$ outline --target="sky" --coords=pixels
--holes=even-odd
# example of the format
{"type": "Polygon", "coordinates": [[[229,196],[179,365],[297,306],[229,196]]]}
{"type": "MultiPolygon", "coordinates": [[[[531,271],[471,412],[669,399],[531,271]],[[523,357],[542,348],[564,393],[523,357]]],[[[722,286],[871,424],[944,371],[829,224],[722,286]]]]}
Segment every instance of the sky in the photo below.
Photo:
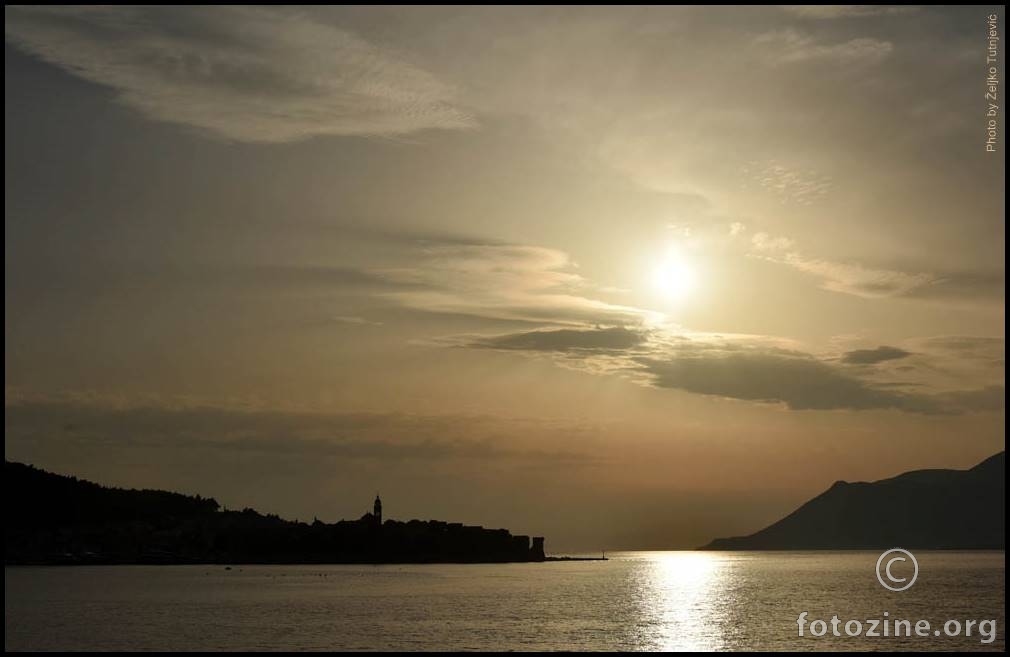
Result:
{"type": "Polygon", "coordinates": [[[111,485],[170,489],[300,520],[359,518],[379,491],[389,519],[436,518],[547,536],[547,551],[689,547],[762,528],[837,481],[875,480],[920,467],[969,467],[1004,447],[1004,156],[985,152],[986,16],[1003,7],[612,7],[70,8],[5,7],[5,457],[111,485]]]}

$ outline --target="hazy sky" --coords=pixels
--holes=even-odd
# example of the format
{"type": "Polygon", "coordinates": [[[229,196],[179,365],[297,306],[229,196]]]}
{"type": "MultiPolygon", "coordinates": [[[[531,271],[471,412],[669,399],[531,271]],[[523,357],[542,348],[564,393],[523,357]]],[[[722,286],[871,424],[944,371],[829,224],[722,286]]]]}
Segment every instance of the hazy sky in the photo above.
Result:
{"type": "Polygon", "coordinates": [[[303,520],[358,517],[381,491],[388,518],[439,518],[546,535],[549,550],[695,546],[717,536],[752,532],[838,480],[876,479],[920,467],[967,467],[1004,447],[1004,155],[984,152],[985,17],[995,8],[901,8],[822,6],[782,8],[5,8],[5,455],[9,458],[115,485],[169,488],[303,520]]]}

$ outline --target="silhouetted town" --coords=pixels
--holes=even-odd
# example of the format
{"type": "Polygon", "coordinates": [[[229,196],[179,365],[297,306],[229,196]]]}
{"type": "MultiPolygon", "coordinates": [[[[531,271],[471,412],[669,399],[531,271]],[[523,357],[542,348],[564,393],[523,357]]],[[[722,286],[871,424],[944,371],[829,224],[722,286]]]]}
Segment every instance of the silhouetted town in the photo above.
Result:
{"type": "Polygon", "coordinates": [[[287,521],[275,515],[263,515],[250,508],[239,511],[222,510],[215,499],[153,490],[126,490],[106,487],[71,477],[52,474],[25,464],[5,462],[4,483],[7,508],[5,564],[73,564],[290,563],[480,563],[545,561],[544,538],[512,534],[506,529],[493,529],[431,520],[383,521],[381,501],[377,494],[371,510],[359,519],[332,523],[287,521]]]}

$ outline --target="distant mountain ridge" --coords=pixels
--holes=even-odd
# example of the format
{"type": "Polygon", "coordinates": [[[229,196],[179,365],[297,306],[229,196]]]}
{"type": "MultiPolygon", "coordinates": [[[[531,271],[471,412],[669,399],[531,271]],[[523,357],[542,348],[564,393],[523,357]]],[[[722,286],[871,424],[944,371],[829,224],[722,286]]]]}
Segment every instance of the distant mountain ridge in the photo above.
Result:
{"type": "Polygon", "coordinates": [[[838,482],[779,521],[751,535],[716,539],[701,549],[710,550],[764,550],[883,549],[895,547],[910,549],[1005,549],[1005,450],[990,457],[968,470],[929,469],[907,472],[891,478],[873,482],[838,482]]]}

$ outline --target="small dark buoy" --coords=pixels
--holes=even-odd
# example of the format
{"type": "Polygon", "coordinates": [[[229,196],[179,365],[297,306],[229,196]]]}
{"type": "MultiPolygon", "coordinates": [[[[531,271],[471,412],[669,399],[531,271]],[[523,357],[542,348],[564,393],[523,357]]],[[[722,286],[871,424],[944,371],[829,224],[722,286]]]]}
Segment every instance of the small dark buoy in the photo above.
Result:
{"type": "Polygon", "coordinates": [[[227,566],[226,565],[225,570],[228,571],[232,570],[231,566],[227,566]]]}

